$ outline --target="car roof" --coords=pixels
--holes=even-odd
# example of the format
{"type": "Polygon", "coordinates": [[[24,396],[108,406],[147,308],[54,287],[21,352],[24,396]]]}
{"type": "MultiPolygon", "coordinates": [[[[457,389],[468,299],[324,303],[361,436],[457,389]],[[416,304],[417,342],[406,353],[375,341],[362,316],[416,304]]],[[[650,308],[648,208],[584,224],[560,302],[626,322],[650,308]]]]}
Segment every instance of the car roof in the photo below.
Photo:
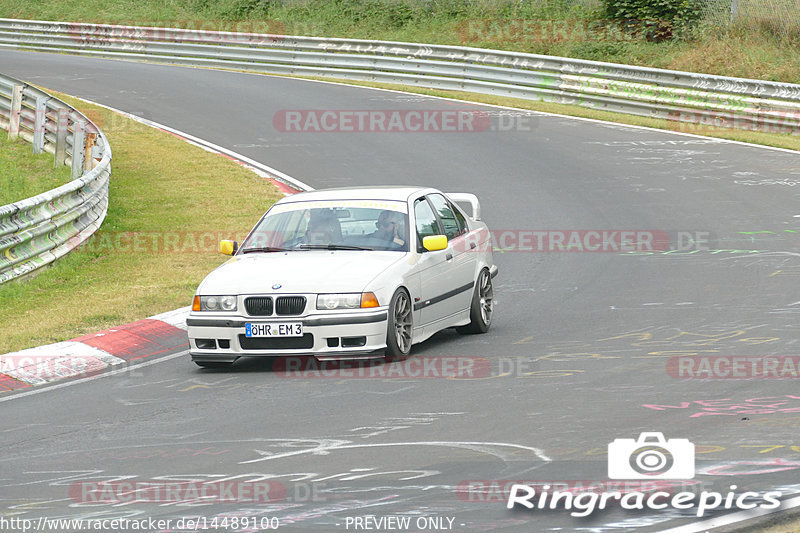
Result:
{"type": "Polygon", "coordinates": [[[303,192],[285,197],[276,203],[287,203],[305,201],[334,200],[382,200],[407,201],[410,196],[417,194],[424,194],[435,191],[429,187],[413,186],[373,186],[371,187],[350,187],[332,188],[303,192]]]}

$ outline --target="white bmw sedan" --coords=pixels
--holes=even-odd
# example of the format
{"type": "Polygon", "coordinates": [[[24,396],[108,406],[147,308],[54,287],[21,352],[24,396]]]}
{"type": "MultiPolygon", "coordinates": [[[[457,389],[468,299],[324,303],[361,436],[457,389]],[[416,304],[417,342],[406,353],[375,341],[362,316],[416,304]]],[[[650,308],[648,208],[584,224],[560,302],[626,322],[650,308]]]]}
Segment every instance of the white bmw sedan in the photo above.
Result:
{"type": "Polygon", "coordinates": [[[389,361],[406,359],[413,345],[448,327],[456,327],[461,333],[485,333],[491,325],[494,304],[492,281],[498,271],[493,263],[491,237],[485,224],[480,221],[480,203],[472,194],[445,194],[432,188],[406,187],[373,187],[318,190],[285,197],[268,210],[241,245],[234,241],[221,241],[220,252],[234,256],[207,276],[197,290],[187,322],[192,361],[203,367],[225,367],[241,356],[282,356],[289,355],[344,356],[383,353],[389,361]],[[458,204],[469,204],[471,213],[466,214],[458,204]]]}

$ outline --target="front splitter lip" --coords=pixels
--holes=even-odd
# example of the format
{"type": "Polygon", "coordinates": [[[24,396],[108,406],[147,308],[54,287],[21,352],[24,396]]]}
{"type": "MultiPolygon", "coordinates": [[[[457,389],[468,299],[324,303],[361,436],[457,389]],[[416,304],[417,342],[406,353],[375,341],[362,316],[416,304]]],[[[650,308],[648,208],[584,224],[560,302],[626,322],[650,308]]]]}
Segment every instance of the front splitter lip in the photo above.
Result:
{"type": "Polygon", "coordinates": [[[383,351],[385,347],[377,349],[337,350],[339,351],[312,352],[305,352],[283,353],[267,352],[259,353],[258,351],[234,354],[190,353],[192,361],[207,362],[233,362],[240,358],[255,357],[255,358],[274,357],[313,357],[318,360],[322,361],[327,360],[350,360],[380,358],[384,358],[383,351]]]}

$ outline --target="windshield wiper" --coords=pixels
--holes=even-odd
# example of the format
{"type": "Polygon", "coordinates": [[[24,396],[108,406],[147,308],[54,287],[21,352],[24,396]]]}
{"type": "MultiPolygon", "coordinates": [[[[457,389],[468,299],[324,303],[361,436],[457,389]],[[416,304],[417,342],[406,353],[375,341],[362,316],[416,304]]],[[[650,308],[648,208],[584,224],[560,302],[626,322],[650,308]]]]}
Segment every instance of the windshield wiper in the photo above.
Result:
{"type": "Polygon", "coordinates": [[[303,249],[326,250],[352,250],[373,251],[373,248],[356,246],[348,245],[334,244],[301,244],[297,247],[303,249]]]}
{"type": "Polygon", "coordinates": [[[241,250],[242,254],[261,252],[265,253],[272,252],[290,251],[289,249],[277,247],[252,247],[241,250]]]}

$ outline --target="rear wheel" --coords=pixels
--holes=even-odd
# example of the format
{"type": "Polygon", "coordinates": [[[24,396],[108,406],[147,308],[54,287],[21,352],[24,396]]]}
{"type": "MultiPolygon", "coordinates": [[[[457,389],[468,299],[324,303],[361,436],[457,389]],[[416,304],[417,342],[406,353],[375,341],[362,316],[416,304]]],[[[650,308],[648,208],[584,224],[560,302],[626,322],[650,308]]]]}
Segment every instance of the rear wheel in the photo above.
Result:
{"type": "Polygon", "coordinates": [[[488,270],[485,269],[479,274],[472,300],[470,311],[470,318],[471,322],[468,325],[457,328],[458,332],[464,334],[473,334],[486,333],[490,327],[492,319],[494,302],[493,297],[493,289],[491,276],[488,270]]]}
{"type": "Polygon", "coordinates": [[[412,315],[413,310],[410,297],[404,289],[400,288],[394,294],[389,305],[387,325],[387,333],[385,355],[386,360],[390,362],[405,360],[409,355],[412,343],[412,328],[413,326],[412,315]]]}

